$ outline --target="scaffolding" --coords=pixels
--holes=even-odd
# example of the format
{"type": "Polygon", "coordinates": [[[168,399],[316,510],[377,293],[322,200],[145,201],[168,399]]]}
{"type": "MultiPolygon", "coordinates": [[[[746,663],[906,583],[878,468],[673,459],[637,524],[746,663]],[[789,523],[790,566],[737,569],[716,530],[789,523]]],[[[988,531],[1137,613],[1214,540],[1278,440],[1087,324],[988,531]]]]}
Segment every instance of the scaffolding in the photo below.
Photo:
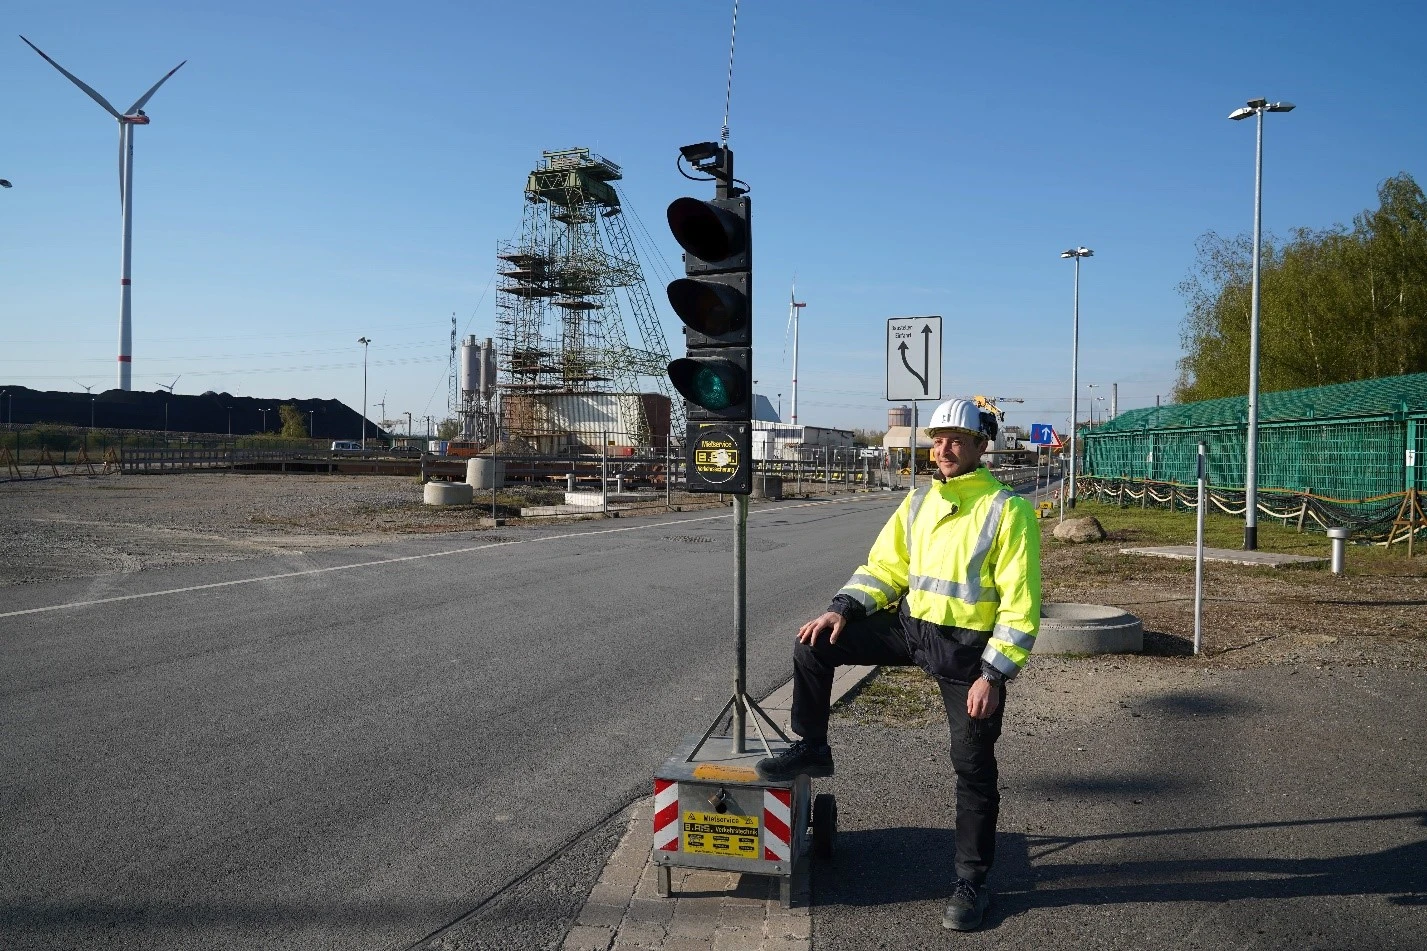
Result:
{"type": "Polygon", "coordinates": [[[682,431],[682,404],[673,400],[667,375],[668,347],[613,183],[623,177],[619,166],[583,148],[544,152],[537,168],[527,178],[521,238],[498,246],[497,340],[501,436],[510,444],[527,450],[556,452],[610,443],[630,447],[662,445],[670,432],[682,431]],[[639,345],[630,343],[620,299],[633,317],[639,345]]]}

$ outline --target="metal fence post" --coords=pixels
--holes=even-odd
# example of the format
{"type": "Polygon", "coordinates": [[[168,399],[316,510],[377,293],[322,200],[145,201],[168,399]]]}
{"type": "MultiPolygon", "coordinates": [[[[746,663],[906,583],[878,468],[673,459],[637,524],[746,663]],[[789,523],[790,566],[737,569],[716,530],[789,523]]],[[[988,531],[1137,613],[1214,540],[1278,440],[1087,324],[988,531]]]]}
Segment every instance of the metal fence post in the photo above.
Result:
{"type": "Polygon", "coordinates": [[[1195,598],[1195,612],[1193,652],[1196,656],[1200,653],[1202,640],[1203,581],[1204,561],[1204,542],[1205,520],[1207,512],[1207,484],[1206,445],[1202,440],[1198,445],[1197,463],[1198,467],[1198,500],[1196,520],[1195,598]]]}

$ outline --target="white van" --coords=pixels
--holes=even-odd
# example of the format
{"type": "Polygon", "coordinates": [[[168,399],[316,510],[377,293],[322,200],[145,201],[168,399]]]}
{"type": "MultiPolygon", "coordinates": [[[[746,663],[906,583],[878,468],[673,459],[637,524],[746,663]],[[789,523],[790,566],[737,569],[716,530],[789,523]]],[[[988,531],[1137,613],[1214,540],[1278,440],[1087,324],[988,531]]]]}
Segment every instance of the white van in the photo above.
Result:
{"type": "Polygon", "coordinates": [[[339,440],[331,442],[331,452],[361,452],[362,450],[359,442],[347,440],[339,440]]]}

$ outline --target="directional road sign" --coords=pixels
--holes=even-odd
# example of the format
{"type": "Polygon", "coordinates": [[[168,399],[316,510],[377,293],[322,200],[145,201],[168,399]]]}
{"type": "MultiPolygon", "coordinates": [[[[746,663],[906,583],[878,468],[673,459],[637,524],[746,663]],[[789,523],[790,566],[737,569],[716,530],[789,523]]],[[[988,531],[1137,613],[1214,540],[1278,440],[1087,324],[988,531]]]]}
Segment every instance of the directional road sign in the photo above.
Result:
{"type": "Polygon", "coordinates": [[[1055,440],[1053,428],[1052,424],[1032,424],[1030,428],[1029,442],[1034,445],[1051,445],[1055,440]]]}
{"type": "Polygon", "coordinates": [[[887,323],[887,352],[886,397],[887,401],[941,400],[941,316],[935,316],[890,318],[887,323]]]}

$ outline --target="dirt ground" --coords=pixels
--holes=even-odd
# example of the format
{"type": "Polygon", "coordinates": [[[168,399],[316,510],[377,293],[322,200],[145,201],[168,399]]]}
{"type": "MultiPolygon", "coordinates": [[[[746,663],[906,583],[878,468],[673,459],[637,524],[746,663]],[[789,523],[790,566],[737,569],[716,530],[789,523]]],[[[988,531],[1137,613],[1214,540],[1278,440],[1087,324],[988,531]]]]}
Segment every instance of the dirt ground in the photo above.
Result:
{"type": "MultiPolygon", "coordinates": [[[[422,504],[420,484],[407,477],[216,473],[107,476],[0,482],[0,587],[111,572],[372,544],[393,534],[485,530],[492,526],[486,507],[436,508],[422,504]]],[[[1427,669],[1427,551],[1409,561],[1405,553],[1350,549],[1348,574],[1336,578],[1323,569],[1268,569],[1219,564],[1207,565],[1203,656],[1192,657],[1193,563],[1118,554],[1128,544],[1154,544],[1131,529],[1116,530],[1114,510],[1099,512],[1112,536],[1105,542],[1072,546],[1052,539],[1046,522],[1043,562],[1044,600],[1116,605],[1141,617],[1146,631],[1146,653],[1125,663],[1251,666],[1280,662],[1427,669]]],[[[501,493],[502,515],[516,511],[522,498],[501,493]]],[[[535,505],[552,499],[530,498],[535,505]]]]}

